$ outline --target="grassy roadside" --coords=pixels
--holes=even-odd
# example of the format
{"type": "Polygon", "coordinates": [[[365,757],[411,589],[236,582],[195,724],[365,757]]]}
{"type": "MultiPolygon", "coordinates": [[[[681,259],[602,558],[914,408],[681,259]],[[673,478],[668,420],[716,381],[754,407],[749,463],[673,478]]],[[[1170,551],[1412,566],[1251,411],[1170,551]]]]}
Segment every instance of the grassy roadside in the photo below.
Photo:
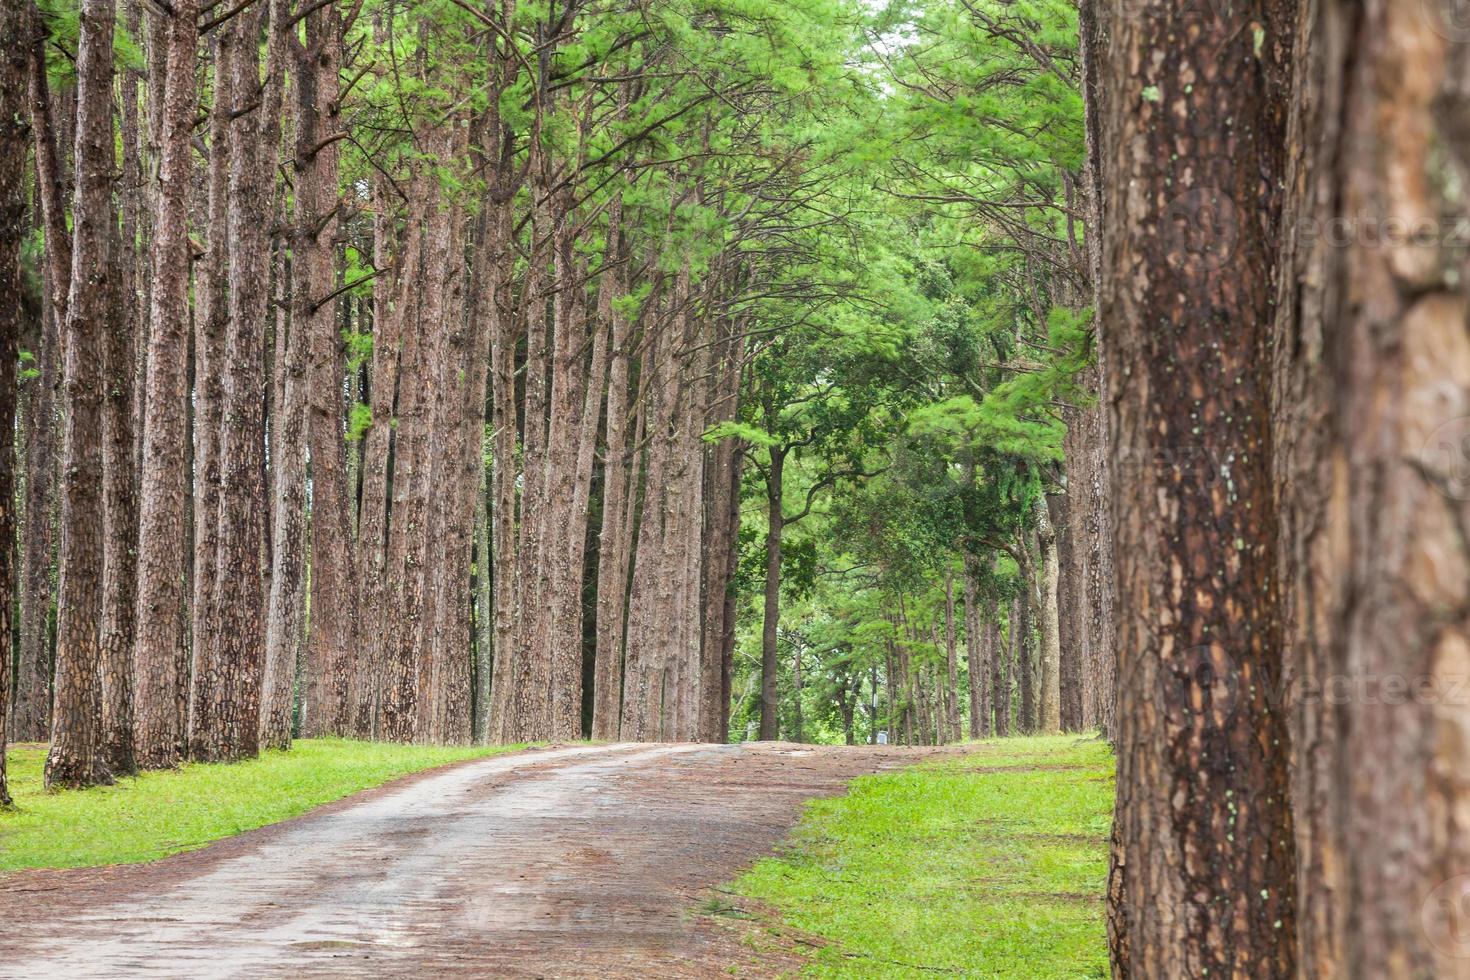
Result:
{"type": "Polygon", "coordinates": [[[782,854],[762,861],[733,885],[734,892],[765,904],[777,918],[816,942],[806,972],[819,977],[914,977],[953,976],[1034,980],[1075,980],[1108,976],[1103,901],[1113,789],[1112,755],[1104,742],[1066,737],[990,740],[965,757],[855,781],[846,797],[813,802],[782,854]]]}
{"type": "Polygon", "coordinates": [[[191,764],[174,771],[148,773],[119,781],[117,785],[76,792],[46,794],[42,787],[43,747],[14,745],[9,753],[10,786],[17,808],[0,812],[0,873],[29,868],[81,867],[149,861],[296,816],[315,807],[406,774],[457,761],[503,753],[517,747],[451,747],[371,743],[332,739],[297,740],[289,752],[271,751],[254,760],[230,765],[191,764]]]}

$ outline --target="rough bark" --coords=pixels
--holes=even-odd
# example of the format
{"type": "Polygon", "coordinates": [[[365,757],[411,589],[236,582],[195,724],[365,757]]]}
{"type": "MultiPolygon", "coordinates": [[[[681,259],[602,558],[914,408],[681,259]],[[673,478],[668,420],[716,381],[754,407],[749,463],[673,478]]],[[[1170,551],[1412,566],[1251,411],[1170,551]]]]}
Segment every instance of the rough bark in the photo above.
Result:
{"type": "MultiPolygon", "coordinates": [[[[277,320],[275,369],[278,395],[272,420],[272,533],[270,590],[267,601],[265,662],[260,725],[261,746],[268,748],[288,748],[291,741],[296,678],[302,660],[305,632],[307,515],[305,418],[307,345],[306,329],[298,326],[282,311],[277,320]]],[[[280,262],[282,300],[291,295],[291,285],[285,261],[280,262]]]]}
{"type": "Polygon", "coordinates": [[[1018,648],[1020,601],[1013,598],[1007,617],[1006,641],[1003,645],[999,643],[994,647],[996,655],[992,665],[992,695],[994,718],[994,733],[1000,737],[1005,737],[1012,733],[1012,711],[1011,666],[1015,661],[1018,648]]]}
{"type": "MultiPolygon", "coordinates": [[[[275,320],[271,386],[269,502],[269,585],[265,600],[265,626],[258,740],[263,748],[288,749],[292,735],[296,678],[301,661],[306,615],[306,492],[305,377],[307,350],[305,330],[291,322],[292,270],[283,240],[277,247],[274,292],[275,320]]],[[[283,27],[288,17],[288,0],[272,0],[269,11],[266,73],[259,127],[260,156],[271,161],[279,160],[280,119],[288,53],[283,27]]]]}
{"type": "MultiPolygon", "coordinates": [[[[138,500],[135,418],[135,397],[137,309],[132,276],[128,274],[136,260],[131,237],[113,242],[112,259],[115,266],[107,331],[104,368],[106,377],[102,424],[104,487],[104,539],[103,606],[101,626],[101,667],[102,705],[100,753],[105,765],[115,775],[133,774],[137,768],[134,747],[133,691],[136,626],[138,500]]],[[[124,221],[124,232],[133,231],[133,222],[124,221]]]]}
{"type": "Polygon", "coordinates": [[[1036,592],[1038,603],[1039,642],[1036,679],[1037,705],[1036,725],[1040,735],[1058,734],[1061,730],[1061,667],[1059,609],[1060,567],[1058,549],[1058,532],[1050,518],[1048,504],[1039,500],[1036,507],[1039,567],[1037,571],[1036,592]]]}
{"type": "Polygon", "coordinates": [[[990,696],[992,661],[995,650],[991,635],[992,624],[988,621],[982,626],[977,583],[978,559],[967,552],[964,557],[962,590],[966,640],[968,689],[969,693],[969,737],[973,739],[990,737],[992,729],[992,705],[990,696]]]}
{"type": "MultiPolygon", "coordinates": [[[[738,560],[739,539],[740,472],[744,449],[739,439],[725,439],[711,449],[705,471],[705,534],[704,625],[701,643],[701,685],[700,740],[724,743],[728,736],[729,695],[729,668],[726,662],[726,636],[734,631],[733,581],[738,560]]],[[[740,331],[733,322],[725,325],[727,336],[721,349],[720,382],[713,394],[709,425],[733,419],[737,416],[740,378],[740,331]]]]}
{"type": "Polygon", "coordinates": [[[52,654],[50,619],[54,595],[53,573],[58,466],[57,438],[61,430],[56,401],[60,372],[60,333],[66,310],[72,263],[71,239],[65,221],[66,193],[57,142],[58,136],[45,67],[45,28],[36,20],[36,7],[28,4],[26,20],[27,100],[35,153],[36,186],[45,246],[43,322],[38,361],[38,386],[32,399],[27,443],[25,540],[23,553],[20,639],[13,711],[14,737],[20,740],[45,740],[50,730],[52,654]]]}
{"type": "Polygon", "coordinates": [[[768,518],[765,546],[765,577],[763,599],[760,740],[778,739],[777,638],[780,610],[780,586],[784,519],[783,502],[784,450],[779,447],[771,447],[766,481],[768,518]]]}
{"type": "Polygon", "coordinates": [[[1294,853],[1288,795],[1285,717],[1268,702],[1282,675],[1282,640],[1274,555],[1277,533],[1270,467],[1266,340],[1273,311],[1292,3],[1257,0],[1207,17],[1180,4],[1153,3],[1126,12],[1113,4],[1104,159],[1108,190],[1104,269],[1101,311],[1108,363],[1130,367],[1109,379],[1113,409],[1116,588],[1119,663],[1118,766],[1109,919],[1115,977],[1289,975],[1295,972],[1294,853]]]}
{"type": "MultiPolygon", "coordinates": [[[[1055,535],[1058,569],[1057,590],[1058,642],[1059,651],[1060,725],[1064,731],[1083,731],[1090,727],[1088,716],[1089,696],[1085,666],[1089,656],[1085,617],[1079,607],[1083,577],[1080,565],[1081,556],[1075,542],[1079,535],[1075,533],[1081,506],[1073,506],[1070,468],[1065,492],[1048,495],[1047,506],[1055,535]]],[[[1078,448],[1072,434],[1078,422],[1075,410],[1069,410],[1067,444],[1072,450],[1078,448]]]]}
{"type": "MultiPolygon", "coordinates": [[[[115,160],[111,104],[115,10],[112,0],[86,0],[81,7],[77,59],[78,111],[74,157],[76,185],[73,201],[73,240],[71,282],[64,333],[64,414],[56,667],[51,742],[44,769],[47,788],[79,788],[112,779],[100,752],[101,692],[100,687],[103,566],[103,392],[109,306],[117,297],[117,265],[111,260],[117,232],[112,200],[115,160]]],[[[4,497],[7,514],[11,507],[13,492],[4,497]]]]}
{"type": "MultiPolygon", "coordinates": [[[[592,738],[596,740],[616,740],[621,709],[622,666],[631,542],[626,518],[631,506],[634,454],[628,422],[632,323],[611,305],[611,298],[622,296],[627,287],[621,262],[606,273],[611,295],[607,314],[611,319],[611,346],[605,409],[605,450],[603,474],[602,522],[599,538],[596,611],[597,644],[595,649],[592,738]]],[[[620,231],[621,203],[615,200],[609,219],[610,247],[619,234],[611,229],[616,225],[620,231]]]]}
{"type": "MultiPolygon", "coordinates": [[[[1113,611],[1113,529],[1111,475],[1109,465],[1110,439],[1104,356],[1107,342],[1101,331],[1100,317],[1094,313],[1093,361],[1079,379],[1091,402],[1078,415],[1077,451],[1068,456],[1069,490],[1080,511],[1081,533],[1075,544],[1081,555],[1082,586],[1088,658],[1084,667],[1093,701],[1093,719],[1104,738],[1114,738],[1116,653],[1113,611]]],[[[1107,24],[1102,0],[1083,0],[1079,4],[1079,48],[1085,128],[1084,205],[1086,212],[1086,248],[1094,311],[1101,311],[1099,296],[1102,278],[1102,231],[1105,227],[1104,164],[1102,158],[1105,91],[1099,75],[1107,60],[1107,24]]]]}
{"type": "MultiPolygon", "coordinates": [[[[16,411],[16,367],[23,314],[23,283],[18,254],[27,234],[25,179],[28,134],[24,120],[28,45],[24,42],[27,18],[20,4],[9,4],[0,10],[0,431],[13,431],[16,411]]],[[[7,639],[0,661],[0,809],[11,804],[6,768],[7,718],[10,696],[10,646],[16,579],[12,548],[0,548],[0,636],[7,639]]],[[[0,541],[13,541],[15,533],[15,457],[13,451],[0,455],[0,541]]]]}
{"type": "Polygon", "coordinates": [[[957,637],[955,619],[954,586],[952,573],[947,573],[945,580],[944,637],[946,655],[944,697],[946,741],[959,742],[962,738],[959,708],[959,695],[957,637]]]}
{"type": "Polygon", "coordinates": [[[174,16],[154,11],[151,16],[163,18],[164,52],[154,65],[156,90],[163,95],[157,112],[160,154],[152,250],[151,319],[148,339],[138,553],[138,642],[135,660],[135,717],[138,764],[145,769],[177,765],[183,733],[176,705],[185,680],[181,669],[186,652],[184,605],[186,523],[184,505],[189,488],[184,445],[187,439],[186,374],[189,278],[188,201],[192,149],[190,141],[197,104],[195,85],[196,0],[173,3],[174,16]]]}
{"type": "Polygon", "coordinates": [[[232,82],[241,45],[233,30],[217,31],[212,41],[215,88],[208,114],[209,140],[205,174],[206,190],[202,220],[208,243],[195,283],[193,363],[193,530],[191,626],[192,656],[189,673],[188,754],[206,759],[211,757],[195,743],[194,730],[202,726],[206,734],[219,727],[226,694],[221,688],[221,634],[216,585],[222,529],[219,522],[222,476],[222,432],[224,401],[225,353],[228,307],[230,222],[229,179],[233,146],[229,138],[232,82]]]}
{"type": "Polygon", "coordinates": [[[292,324],[307,331],[307,433],[312,480],[311,515],[310,635],[308,641],[308,685],[303,708],[303,730],[306,735],[351,734],[359,730],[352,700],[354,673],[357,669],[357,597],[351,508],[348,499],[341,391],[344,363],[334,304],[328,300],[335,288],[335,241],[338,225],[338,182],[341,121],[338,98],[343,24],[337,4],[328,3],[305,16],[305,44],[293,39],[296,148],[293,160],[296,214],[293,241],[293,279],[292,324]]]}
{"type": "Polygon", "coordinates": [[[1390,978],[1470,976],[1465,920],[1470,864],[1464,829],[1470,806],[1470,737],[1464,693],[1470,673],[1470,620],[1467,601],[1465,419],[1470,413],[1470,348],[1463,230],[1470,215],[1456,186],[1470,174],[1470,131],[1465,126],[1470,52],[1450,6],[1324,1],[1301,4],[1287,233],[1273,349],[1284,612],[1292,662],[1293,782],[1300,892],[1300,974],[1390,978]]]}

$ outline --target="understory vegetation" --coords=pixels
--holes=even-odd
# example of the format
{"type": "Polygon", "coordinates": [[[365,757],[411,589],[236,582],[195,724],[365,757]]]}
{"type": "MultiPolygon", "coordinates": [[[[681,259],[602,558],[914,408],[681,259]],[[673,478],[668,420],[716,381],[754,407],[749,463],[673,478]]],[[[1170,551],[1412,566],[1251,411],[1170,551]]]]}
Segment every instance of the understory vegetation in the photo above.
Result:
{"type": "Polygon", "coordinates": [[[1104,914],[1108,829],[1113,804],[1112,755],[1106,743],[1076,735],[987,741],[965,756],[854,781],[848,796],[814,801],[784,851],[758,864],[733,885],[738,894],[765,904],[784,926],[797,930],[813,945],[809,974],[822,977],[953,976],[996,978],[1094,978],[1108,975],[1104,914]]]}
{"type": "Polygon", "coordinates": [[[339,739],[299,739],[290,752],[270,751],[239,765],[187,764],[176,770],[152,772],[82,793],[46,793],[41,785],[45,747],[25,743],[11,748],[11,788],[16,804],[0,827],[0,873],[30,868],[68,868],[151,861],[302,814],[316,807],[407,774],[463,760],[504,753],[523,746],[463,747],[370,743],[339,739]]]}

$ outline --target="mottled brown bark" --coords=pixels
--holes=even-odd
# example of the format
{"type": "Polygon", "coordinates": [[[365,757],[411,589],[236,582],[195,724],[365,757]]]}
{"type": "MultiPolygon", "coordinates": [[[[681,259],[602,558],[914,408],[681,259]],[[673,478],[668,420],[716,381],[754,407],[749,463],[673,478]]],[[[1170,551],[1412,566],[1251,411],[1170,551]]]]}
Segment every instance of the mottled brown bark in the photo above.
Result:
{"type": "MultiPolygon", "coordinates": [[[[361,499],[358,524],[357,561],[360,574],[361,656],[373,684],[372,730],[376,736],[381,726],[381,695],[385,670],[387,613],[384,607],[391,590],[387,574],[388,536],[391,497],[390,458],[394,444],[395,414],[400,377],[402,338],[411,302],[417,298],[421,265],[425,196],[416,194],[405,218],[402,234],[395,233],[394,203],[387,179],[378,174],[373,185],[377,208],[374,218],[374,265],[381,271],[373,285],[373,347],[369,373],[371,423],[363,439],[361,499]]],[[[386,42],[386,31],[375,25],[375,32],[386,42]]],[[[419,186],[416,180],[409,182],[410,189],[419,186]]]]}
{"type": "Polygon", "coordinates": [[[969,710],[968,734],[971,739],[990,737],[992,729],[993,708],[990,695],[992,666],[991,659],[995,650],[992,633],[993,625],[988,619],[983,626],[978,591],[978,559],[967,552],[964,556],[962,596],[966,639],[969,710]]]}
{"type": "MultiPolygon", "coordinates": [[[[306,517],[305,374],[307,355],[305,330],[296,328],[290,319],[291,269],[283,240],[277,247],[274,281],[274,346],[271,386],[269,502],[270,570],[268,591],[265,600],[264,665],[262,670],[259,739],[261,747],[282,749],[290,746],[295,702],[295,685],[305,637],[306,606],[306,517]]],[[[279,160],[280,119],[288,54],[283,26],[288,18],[289,0],[270,0],[266,70],[259,127],[260,155],[270,160],[279,160]]]]}
{"type": "MultiPolygon", "coordinates": [[[[605,446],[603,476],[602,521],[599,537],[596,610],[597,628],[591,737],[596,740],[616,740],[621,710],[623,652],[631,543],[626,516],[631,507],[634,456],[629,423],[632,331],[630,321],[611,304],[627,290],[622,262],[605,272],[608,301],[605,315],[600,297],[599,314],[611,318],[611,343],[605,413],[605,446]]],[[[618,247],[620,256],[621,201],[615,200],[609,215],[609,248],[618,247]]]]}
{"type": "Polygon", "coordinates": [[[1109,194],[1105,234],[1101,311],[1108,363],[1129,366],[1109,378],[1114,414],[1116,604],[1119,654],[1118,773],[1110,896],[1110,933],[1115,977],[1286,975],[1295,974],[1294,852],[1288,794],[1285,716],[1268,701],[1283,675],[1267,381],[1268,328],[1273,312],[1293,3],[1259,0],[1206,16],[1183,4],[1148,3],[1141,11],[1113,5],[1103,163],[1109,194]]]}
{"type": "Polygon", "coordinates": [[[953,576],[947,572],[945,580],[944,637],[946,657],[944,681],[945,739],[950,742],[957,742],[963,738],[959,709],[959,695],[957,635],[956,631],[953,576]]]}
{"type": "Polygon", "coordinates": [[[224,403],[225,345],[228,318],[229,244],[232,240],[229,183],[233,147],[230,140],[233,80],[242,45],[234,30],[216,31],[211,43],[215,84],[208,116],[209,142],[204,176],[206,188],[201,225],[208,242],[196,276],[193,345],[193,550],[191,562],[192,596],[190,611],[192,654],[189,670],[187,754],[209,759],[194,742],[194,729],[201,726],[206,733],[218,728],[225,694],[220,688],[221,635],[216,586],[222,528],[219,523],[222,476],[222,430],[224,403]]]}
{"type": "Polygon", "coordinates": [[[25,521],[22,534],[19,635],[11,736],[17,741],[40,741],[48,737],[50,713],[51,647],[50,615],[53,601],[53,570],[57,464],[56,437],[60,430],[55,401],[59,370],[58,327],[54,304],[43,303],[41,340],[37,354],[38,376],[34,379],[26,421],[25,478],[25,521]]]}
{"type": "Polygon", "coordinates": [[[262,91],[257,44],[262,10],[253,8],[228,24],[224,44],[231,49],[230,70],[214,98],[227,104],[229,157],[226,209],[230,236],[226,251],[228,279],[227,327],[223,347],[221,425],[217,448],[221,481],[215,524],[218,529],[211,630],[215,635],[213,671],[195,679],[190,746],[192,758],[209,761],[234,760],[258,754],[261,699],[266,658],[265,585],[262,565],[267,499],[263,480],[265,437],[263,365],[269,296],[269,220],[279,134],[280,91],[272,79],[262,91]],[[250,109],[258,95],[263,104],[250,109]]]}
{"type": "MultiPolygon", "coordinates": [[[[446,332],[443,303],[449,266],[448,243],[452,218],[449,205],[443,201],[436,180],[428,176],[419,182],[414,192],[425,195],[424,275],[416,285],[415,320],[406,324],[400,360],[403,377],[419,379],[421,383],[403,386],[398,408],[388,558],[390,606],[383,611],[383,667],[379,682],[379,737],[394,741],[413,741],[417,736],[420,719],[420,668],[427,674],[429,647],[424,618],[427,605],[429,528],[433,518],[432,481],[432,440],[446,332]]],[[[441,131],[432,135],[442,153],[446,135],[441,131]]]]}
{"type": "Polygon", "coordinates": [[[1015,662],[1018,643],[1020,614],[1019,610],[1020,602],[1013,599],[1008,614],[1006,639],[1004,645],[998,642],[994,648],[995,656],[992,665],[992,694],[994,718],[994,734],[1000,737],[1006,737],[1013,731],[1012,720],[1012,666],[1015,662]]]}
{"type": "MultiPolygon", "coordinates": [[[[117,234],[112,199],[115,159],[111,104],[114,9],[112,0],[86,0],[81,7],[77,58],[78,111],[74,157],[76,185],[73,201],[73,239],[71,282],[64,333],[62,483],[55,689],[50,746],[44,770],[47,788],[77,788],[112,780],[100,751],[101,693],[100,685],[103,566],[103,390],[109,304],[117,299],[117,265],[111,260],[117,234]]],[[[13,492],[5,497],[8,514],[13,492]]]]}
{"type": "Polygon", "coordinates": [[[1470,672],[1470,561],[1466,552],[1465,418],[1470,414],[1470,302],[1462,234],[1470,213],[1457,187],[1470,173],[1470,131],[1465,126],[1470,55],[1450,6],[1322,1],[1302,4],[1290,141],[1294,154],[1281,298],[1276,312],[1274,404],[1287,641],[1292,651],[1293,788],[1301,901],[1300,972],[1356,978],[1470,977],[1465,912],[1470,870],[1466,833],[1470,756],[1465,691],[1470,672]]]}
{"type": "Polygon", "coordinates": [[[1058,605],[1060,570],[1056,527],[1052,524],[1047,503],[1043,500],[1037,502],[1037,546],[1036,593],[1038,609],[1038,648],[1036,682],[1037,713],[1036,722],[1038,732],[1046,735],[1059,733],[1061,729],[1060,627],[1058,605]]]}
{"type": "MultiPolygon", "coordinates": [[[[1083,594],[1080,550],[1075,546],[1081,506],[1074,506],[1070,470],[1065,492],[1048,495],[1047,504],[1055,533],[1058,568],[1057,599],[1059,659],[1060,723],[1062,730],[1072,732],[1083,731],[1090,727],[1088,681],[1085,666],[1089,656],[1085,616],[1079,606],[1079,599],[1083,594]]],[[[1080,449],[1073,435],[1078,425],[1078,413],[1070,408],[1066,413],[1068,431],[1064,445],[1073,451],[1080,449]]]]}
{"type": "Polygon", "coordinates": [[[544,598],[547,583],[544,575],[545,529],[546,439],[550,318],[545,290],[548,260],[543,246],[549,239],[549,222],[543,212],[532,225],[533,253],[523,289],[522,315],[526,325],[526,357],[521,415],[523,472],[520,499],[520,524],[515,554],[514,637],[506,706],[507,741],[539,737],[549,726],[551,664],[542,640],[545,617],[544,598]]]}
{"type": "MultiPolygon", "coordinates": [[[[136,624],[138,501],[135,418],[137,306],[133,292],[135,279],[128,273],[137,261],[130,237],[113,242],[112,259],[116,267],[105,344],[105,388],[102,424],[104,484],[104,534],[103,609],[100,629],[102,708],[99,752],[106,766],[116,776],[135,772],[133,691],[136,624]]],[[[124,233],[133,229],[133,222],[124,221],[124,233]]]]}
{"type": "Polygon", "coordinates": [[[65,316],[71,271],[71,238],[65,221],[66,194],[45,63],[45,28],[37,21],[34,5],[25,5],[25,36],[27,100],[35,153],[36,187],[45,247],[43,323],[37,368],[40,373],[28,416],[25,525],[21,577],[20,631],[12,737],[21,740],[45,740],[50,730],[52,655],[50,620],[54,597],[53,566],[56,539],[55,519],[59,454],[56,440],[61,430],[56,401],[60,372],[60,329],[65,316]]]}
{"type": "Polygon", "coordinates": [[[771,447],[766,482],[768,515],[765,548],[765,578],[763,600],[760,739],[773,740],[779,737],[776,647],[779,615],[782,539],[784,525],[783,490],[785,451],[780,447],[771,447]]]}
{"type": "MultiPolygon", "coordinates": [[[[540,530],[547,538],[537,576],[547,578],[544,597],[547,613],[536,658],[549,662],[550,704],[546,731],[553,739],[579,738],[581,715],[581,580],[587,492],[579,470],[581,445],[595,432],[596,417],[589,432],[583,433],[583,409],[592,408],[595,416],[603,378],[589,378],[585,355],[585,330],[574,294],[585,289],[583,277],[572,255],[571,217],[558,202],[553,231],[553,274],[558,288],[552,300],[552,340],[550,390],[544,493],[545,516],[540,530]]],[[[601,368],[606,369],[606,322],[596,324],[596,355],[604,359],[601,368]]],[[[587,447],[587,477],[590,482],[591,446],[587,447]]]]}
{"type": "MultiPolygon", "coordinates": [[[[26,215],[25,171],[28,139],[25,111],[28,44],[25,40],[28,19],[19,3],[0,8],[0,430],[10,432],[14,428],[16,411],[16,368],[23,317],[23,283],[18,254],[29,230],[26,215]]],[[[11,687],[9,642],[16,589],[16,570],[11,547],[0,548],[0,637],[7,639],[0,661],[0,809],[11,804],[6,768],[7,720],[11,687]]],[[[9,451],[0,456],[0,541],[11,542],[15,534],[15,454],[9,451]]]]}
{"type": "MultiPolygon", "coordinates": [[[[740,478],[743,446],[739,439],[724,439],[711,448],[704,472],[705,532],[704,623],[701,644],[700,740],[723,743],[728,737],[729,679],[726,661],[726,635],[733,630],[732,584],[738,557],[740,478]]],[[[714,425],[737,417],[741,369],[741,341],[739,327],[732,321],[722,326],[726,335],[721,344],[717,375],[719,382],[712,392],[708,424],[714,425]]]]}
{"type": "MultiPolygon", "coordinates": [[[[260,742],[266,748],[287,748],[291,740],[296,679],[304,650],[306,609],[306,547],[307,541],[305,417],[307,345],[306,330],[296,326],[282,310],[276,321],[276,350],[275,365],[277,398],[272,419],[272,533],[270,590],[267,600],[265,664],[263,681],[260,742]]],[[[291,285],[284,260],[280,293],[283,302],[291,293],[291,285]]]]}
{"type": "Polygon", "coordinates": [[[331,2],[305,16],[305,42],[291,38],[295,69],[292,74],[296,145],[293,162],[296,212],[293,239],[293,279],[292,324],[307,331],[307,431],[311,470],[310,623],[307,657],[308,684],[303,707],[303,730],[306,735],[350,734],[358,730],[352,697],[354,674],[358,671],[356,569],[352,549],[353,531],[346,476],[341,387],[344,359],[332,295],[336,281],[334,242],[338,226],[339,135],[342,124],[338,99],[343,25],[341,10],[331,2]]]}
{"type": "Polygon", "coordinates": [[[163,19],[163,52],[154,62],[155,89],[163,98],[155,103],[160,152],[152,250],[151,319],[148,339],[138,555],[138,641],[135,663],[136,750],[141,768],[163,768],[178,764],[182,734],[176,703],[185,683],[180,667],[186,650],[184,621],[186,528],[184,506],[188,494],[186,380],[189,279],[188,202],[192,149],[190,142],[197,102],[194,84],[197,0],[182,0],[172,5],[174,16],[152,11],[151,16],[163,19]]]}

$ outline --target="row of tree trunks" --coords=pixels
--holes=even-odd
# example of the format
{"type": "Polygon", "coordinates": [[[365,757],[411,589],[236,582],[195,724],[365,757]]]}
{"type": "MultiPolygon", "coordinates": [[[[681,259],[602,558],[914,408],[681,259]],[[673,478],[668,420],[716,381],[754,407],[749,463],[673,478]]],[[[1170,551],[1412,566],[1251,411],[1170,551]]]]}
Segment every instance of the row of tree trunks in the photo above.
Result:
{"type": "MultiPolygon", "coordinates": [[[[196,2],[128,8],[133,36],[147,35],[148,74],[129,68],[117,104],[124,164],[118,181],[112,92],[111,6],[98,0],[84,9],[78,96],[54,114],[43,70],[29,92],[46,247],[47,328],[22,443],[36,461],[24,490],[32,516],[50,508],[47,440],[64,420],[57,693],[46,663],[52,521],[27,521],[19,721],[39,725],[53,700],[52,781],[75,786],[116,771],[245,758],[304,733],[419,741],[574,738],[591,728],[607,737],[723,740],[728,725],[742,457],[739,441],[704,442],[709,426],[736,419],[748,338],[725,288],[739,279],[739,250],[699,267],[667,272],[658,245],[627,233],[620,199],[589,204],[574,192],[578,155],[564,160],[538,141],[541,115],[564,88],[502,37],[488,37],[487,100],[450,91],[452,110],[413,130],[427,157],[403,164],[411,179],[391,178],[392,160],[355,194],[343,194],[342,149],[359,136],[341,116],[356,53],[343,45],[359,5],[272,0],[211,14],[196,2]],[[500,121],[498,96],[524,73],[538,76],[526,132],[500,121]],[[372,297],[342,269],[344,246],[362,254],[372,245],[372,297]],[[595,574],[597,638],[588,693],[583,618],[595,574]],[[473,542],[482,481],[490,483],[489,542],[473,542]],[[594,574],[586,552],[600,487],[602,518],[594,574]],[[74,187],[54,144],[74,134],[74,187]],[[493,428],[489,477],[484,452],[487,391],[493,428]],[[491,591],[473,623],[466,593],[491,591]],[[64,405],[46,402],[60,369],[64,405]],[[371,358],[355,357],[370,330],[371,358]],[[603,234],[601,254],[580,246],[603,234]]],[[[583,90],[572,139],[589,142],[600,90],[583,90]]],[[[552,48],[577,36],[571,16],[534,27],[552,48]]],[[[419,57],[420,81],[433,88],[440,68],[419,57]]],[[[381,40],[400,13],[373,10],[381,40]]],[[[956,711],[951,686],[942,689],[951,734],[956,711]]],[[[515,5],[499,3],[493,18],[513,22],[515,5]]],[[[44,66],[44,51],[28,42],[22,53],[44,66]]]]}

